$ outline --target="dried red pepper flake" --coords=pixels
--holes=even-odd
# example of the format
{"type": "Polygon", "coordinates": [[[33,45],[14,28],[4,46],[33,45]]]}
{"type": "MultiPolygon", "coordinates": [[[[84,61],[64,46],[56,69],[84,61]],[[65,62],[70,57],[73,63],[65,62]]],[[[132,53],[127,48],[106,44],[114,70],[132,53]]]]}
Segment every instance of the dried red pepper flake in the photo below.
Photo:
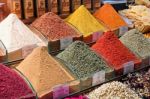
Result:
{"type": "Polygon", "coordinates": [[[112,66],[114,66],[112,67],[116,70],[123,68],[122,65],[127,62],[132,61],[134,61],[135,65],[137,64],[138,66],[141,62],[141,60],[136,57],[129,49],[125,47],[113,32],[105,32],[107,33],[103,33],[105,34],[99,38],[99,39],[92,47],[93,50],[106,60],[106,62],[112,66]]]}

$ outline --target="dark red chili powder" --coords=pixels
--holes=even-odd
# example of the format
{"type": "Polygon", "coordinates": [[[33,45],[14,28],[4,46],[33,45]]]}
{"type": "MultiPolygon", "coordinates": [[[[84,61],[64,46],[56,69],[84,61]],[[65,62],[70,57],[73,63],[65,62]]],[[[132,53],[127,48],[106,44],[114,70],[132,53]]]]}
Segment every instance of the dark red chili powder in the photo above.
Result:
{"type": "Polygon", "coordinates": [[[1,64],[0,65],[0,99],[24,99],[28,98],[29,99],[35,99],[35,96],[31,96],[30,98],[30,95],[34,95],[31,89],[30,88],[21,76],[18,74],[13,70],[12,70],[9,68],[1,64]]]}
{"type": "Polygon", "coordinates": [[[105,32],[103,36],[99,38],[99,39],[92,47],[93,50],[95,51],[109,63],[107,64],[109,64],[116,70],[122,69],[123,68],[122,65],[127,62],[132,61],[134,61],[135,65],[135,66],[140,64],[141,62],[141,60],[136,57],[129,49],[124,46],[113,32],[105,32]]]}

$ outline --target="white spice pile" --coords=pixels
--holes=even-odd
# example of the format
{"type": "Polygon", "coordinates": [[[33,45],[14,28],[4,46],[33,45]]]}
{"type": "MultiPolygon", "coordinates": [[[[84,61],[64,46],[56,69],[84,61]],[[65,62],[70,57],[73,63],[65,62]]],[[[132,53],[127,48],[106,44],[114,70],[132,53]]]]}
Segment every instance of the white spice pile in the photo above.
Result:
{"type": "Polygon", "coordinates": [[[34,49],[32,53],[28,56],[27,57],[24,61],[20,62],[22,63],[16,68],[20,71],[26,76],[33,86],[39,97],[40,97],[48,93],[52,87],[56,86],[54,85],[62,84],[68,81],[74,80],[74,78],[64,70],[60,64],[51,56],[48,53],[46,47],[39,47],[35,49],[34,49]]]}
{"type": "Polygon", "coordinates": [[[141,98],[133,91],[124,84],[120,82],[116,81],[110,83],[104,84],[98,88],[93,91],[89,93],[88,97],[90,98],[88,99],[143,99],[141,98]]]}
{"type": "Polygon", "coordinates": [[[11,52],[22,48],[28,45],[31,45],[43,42],[39,39],[39,37],[34,34],[15,14],[10,14],[8,17],[3,20],[0,24],[0,38],[6,47],[9,53],[10,52],[11,52]]]}

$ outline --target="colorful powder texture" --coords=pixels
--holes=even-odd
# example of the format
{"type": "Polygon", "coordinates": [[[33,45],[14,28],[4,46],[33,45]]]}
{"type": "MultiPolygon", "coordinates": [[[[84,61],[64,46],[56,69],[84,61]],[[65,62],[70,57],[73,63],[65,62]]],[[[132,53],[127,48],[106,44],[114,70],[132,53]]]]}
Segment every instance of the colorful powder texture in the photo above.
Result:
{"type": "Polygon", "coordinates": [[[124,46],[121,42],[113,32],[107,32],[105,33],[104,34],[104,35],[100,37],[98,41],[92,46],[92,49],[95,51],[101,56],[111,65],[112,65],[115,70],[119,70],[122,69],[122,65],[127,62],[131,61],[135,61],[133,62],[137,65],[140,64],[141,60],[136,57],[128,48],[124,46]]]}
{"type": "Polygon", "coordinates": [[[6,47],[6,50],[7,48],[8,52],[12,52],[20,49],[26,46],[36,44],[40,44],[42,42],[40,38],[39,40],[39,37],[32,32],[15,14],[10,14],[9,16],[0,23],[0,38],[6,47]]]}
{"type": "Polygon", "coordinates": [[[106,73],[114,71],[112,69],[108,67],[106,63],[100,58],[99,57],[95,52],[90,49],[90,47],[89,47],[83,42],[79,41],[75,41],[75,42],[68,46],[64,51],[57,55],[57,57],[64,61],[67,65],[66,65],[69,70],[78,78],[81,78],[89,76],[94,73],[102,70],[106,71],[106,73]]]}
{"type": "Polygon", "coordinates": [[[95,17],[101,21],[104,22],[108,29],[113,30],[115,30],[122,26],[126,26],[127,25],[123,19],[121,17],[110,4],[104,4],[102,7],[97,10],[94,14],[95,17]]]}
{"type": "Polygon", "coordinates": [[[43,35],[51,41],[53,40],[57,40],[61,39],[65,37],[76,37],[80,35],[79,32],[70,25],[64,22],[60,17],[55,14],[51,12],[50,12],[48,13],[47,13],[42,16],[33,22],[31,25],[32,26],[42,33],[43,35]]]}
{"type": "Polygon", "coordinates": [[[139,57],[144,59],[145,58],[149,57],[150,55],[150,43],[147,38],[145,38],[143,34],[137,30],[135,29],[133,29],[127,32],[120,38],[121,42],[133,52],[139,57]]]}
{"type": "Polygon", "coordinates": [[[82,6],[81,6],[72,14],[67,18],[66,17],[66,21],[70,23],[76,27],[85,37],[90,35],[91,34],[95,32],[104,31],[106,31],[106,28],[95,19],[91,14],[84,6],[83,4],[82,6]]]}
{"type": "MultiPolygon", "coordinates": [[[[24,96],[33,95],[34,95],[32,91],[32,89],[30,89],[30,88],[23,78],[13,70],[7,67],[2,64],[0,64],[0,99],[21,99],[21,97],[23,98],[24,96]]],[[[35,99],[35,97],[33,98],[34,97],[30,97],[30,99],[35,99]]]]}
{"type": "Polygon", "coordinates": [[[74,78],[67,73],[62,67],[53,57],[49,55],[46,48],[44,47],[38,47],[23,61],[22,60],[21,64],[16,68],[25,75],[29,80],[33,86],[38,95],[38,97],[44,96],[46,94],[50,91],[52,87],[56,86],[54,85],[62,84],[68,81],[74,80],[74,78]]]}

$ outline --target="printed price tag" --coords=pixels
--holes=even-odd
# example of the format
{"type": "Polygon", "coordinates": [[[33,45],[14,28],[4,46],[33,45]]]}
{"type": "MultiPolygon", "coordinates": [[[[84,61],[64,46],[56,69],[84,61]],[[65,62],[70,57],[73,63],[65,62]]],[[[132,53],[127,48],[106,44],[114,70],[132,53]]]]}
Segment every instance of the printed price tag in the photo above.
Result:
{"type": "Polygon", "coordinates": [[[66,85],[60,85],[53,88],[53,99],[58,99],[63,97],[67,95],[69,95],[69,86],[65,84],[66,85]]]}
{"type": "Polygon", "coordinates": [[[71,37],[67,37],[63,39],[60,39],[60,50],[63,50],[64,49],[73,42],[73,38],[71,37]]]}
{"type": "Polygon", "coordinates": [[[95,32],[94,34],[93,32],[92,38],[93,42],[97,41],[100,36],[102,36],[103,33],[101,32],[95,32]]]}
{"type": "Polygon", "coordinates": [[[125,63],[124,62],[123,67],[124,67],[123,74],[127,74],[134,71],[134,62],[132,61],[129,62],[125,63]]]}
{"type": "Polygon", "coordinates": [[[24,58],[30,54],[33,50],[33,49],[37,47],[37,45],[36,44],[32,45],[26,46],[22,48],[22,57],[24,58]]]}
{"type": "Polygon", "coordinates": [[[93,75],[93,79],[92,84],[93,86],[104,82],[105,80],[105,71],[100,71],[98,72],[93,75]]]}
{"type": "Polygon", "coordinates": [[[126,26],[122,26],[124,27],[120,27],[119,32],[119,36],[125,35],[123,34],[125,33],[128,31],[128,27],[126,26]]]}

